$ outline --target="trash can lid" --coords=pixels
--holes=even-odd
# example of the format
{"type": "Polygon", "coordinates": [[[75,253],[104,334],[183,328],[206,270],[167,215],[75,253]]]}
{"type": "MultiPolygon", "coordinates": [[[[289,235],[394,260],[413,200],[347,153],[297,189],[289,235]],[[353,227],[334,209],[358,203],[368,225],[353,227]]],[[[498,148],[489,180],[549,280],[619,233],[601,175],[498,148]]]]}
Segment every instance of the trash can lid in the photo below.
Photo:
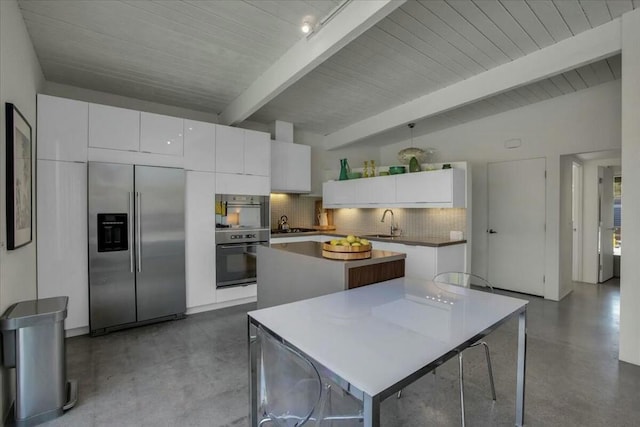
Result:
{"type": "Polygon", "coordinates": [[[67,316],[67,312],[68,296],[61,296],[43,299],[24,301],[16,303],[10,306],[0,318],[0,330],[13,330],[21,328],[56,322],[64,320],[67,316]]]}

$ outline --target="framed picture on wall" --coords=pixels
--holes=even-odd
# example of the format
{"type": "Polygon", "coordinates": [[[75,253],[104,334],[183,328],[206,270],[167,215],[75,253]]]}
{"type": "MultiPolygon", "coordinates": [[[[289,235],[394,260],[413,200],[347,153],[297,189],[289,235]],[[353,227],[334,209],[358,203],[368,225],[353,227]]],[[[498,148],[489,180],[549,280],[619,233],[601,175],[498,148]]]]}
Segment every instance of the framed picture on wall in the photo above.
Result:
{"type": "Polygon", "coordinates": [[[25,118],[13,104],[6,102],[6,141],[7,175],[6,179],[7,185],[6,213],[7,225],[7,249],[12,250],[28,244],[32,241],[32,131],[31,127],[25,118]]]}

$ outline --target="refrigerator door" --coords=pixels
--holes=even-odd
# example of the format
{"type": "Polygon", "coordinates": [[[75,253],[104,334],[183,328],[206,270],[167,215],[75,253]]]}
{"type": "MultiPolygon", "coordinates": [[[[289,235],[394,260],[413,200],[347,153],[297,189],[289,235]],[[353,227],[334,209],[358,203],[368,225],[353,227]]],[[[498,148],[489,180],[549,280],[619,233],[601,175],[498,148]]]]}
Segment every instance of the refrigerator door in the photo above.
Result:
{"type": "Polygon", "coordinates": [[[89,162],[88,169],[89,278],[90,324],[91,331],[133,322],[136,322],[134,255],[133,250],[133,215],[134,209],[133,166],[117,164],[89,162]]]}
{"type": "Polygon", "coordinates": [[[183,170],[163,167],[135,166],[137,247],[136,271],[137,277],[136,293],[137,297],[137,313],[138,321],[142,321],[186,312],[185,269],[185,228],[184,199],[185,179],[183,170]]]}

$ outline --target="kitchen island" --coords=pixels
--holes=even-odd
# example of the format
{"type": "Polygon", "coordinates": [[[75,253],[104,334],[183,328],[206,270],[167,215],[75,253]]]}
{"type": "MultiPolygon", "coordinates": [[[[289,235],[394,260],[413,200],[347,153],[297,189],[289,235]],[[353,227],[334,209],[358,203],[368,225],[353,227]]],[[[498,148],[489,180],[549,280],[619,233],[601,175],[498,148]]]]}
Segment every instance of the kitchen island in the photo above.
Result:
{"type": "Polygon", "coordinates": [[[327,259],[322,256],[322,243],[309,241],[291,243],[273,244],[269,247],[259,246],[257,254],[257,266],[258,288],[257,299],[258,309],[315,297],[405,276],[405,253],[375,249],[375,243],[371,258],[351,261],[327,259]]]}

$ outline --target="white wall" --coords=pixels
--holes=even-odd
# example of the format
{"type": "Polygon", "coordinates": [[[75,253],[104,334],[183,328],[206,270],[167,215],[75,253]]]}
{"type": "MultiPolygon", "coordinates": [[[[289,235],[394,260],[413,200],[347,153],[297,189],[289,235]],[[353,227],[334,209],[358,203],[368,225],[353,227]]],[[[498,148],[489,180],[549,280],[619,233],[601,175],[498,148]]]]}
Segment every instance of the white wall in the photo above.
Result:
{"type": "MultiPolygon", "coordinates": [[[[5,102],[10,102],[17,106],[32,127],[33,140],[32,155],[36,153],[36,93],[43,87],[44,78],[16,1],[12,0],[1,0],[0,5],[0,132],[2,144],[0,151],[0,311],[4,312],[8,306],[18,301],[36,298],[36,241],[35,218],[36,212],[35,199],[35,155],[32,163],[34,190],[32,196],[33,211],[32,222],[34,229],[32,243],[12,251],[6,250],[6,150],[5,102]]],[[[0,416],[4,416],[9,407],[11,392],[9,385],[11,377],[5,369],[0,369],[1,394],[0,399],[0,416]]]]}
{"type": "Polygon", "coordinates": [[[83,101],[148,112],[212,123],[218,123],[218,114],[193,110],[122,96],[68,85],[47,81],[41,92],[45,94],[55,96],[83,101]]]}
{"type": "Polygon", "coordinates": [[[615,167],[621,163],[621,158],[612,158],[610,159],[600,159],[584,161],[583,164],[583,238],[582,253],[583,261],[582,276],[583,282],[597,284],[599,277],[598,272],[599,267],[598,244],[598,183],[599,177],[598,170],[598,166],[615,167]]]}
{"type": "MultiPolygon", "coordinates": [[[[487,180],[487,162],[515,160],[543,157],[547,159],[547,183],[546,210],[547,224],[545,258],[546,278],[545,297],[554,300],[562,298],[569,289],[566,284],[560,285],[560,246],[559,242],[560,226],[560,155],[615,149],[620,149],[620,81],[613,81],[577,92],[541,102],[461,125],[414,139],[414,145],[421,148],[433,147],[438,150],[440,162],[469,160],[472,165],[473,189],[473,224],[472,271],[486,276],[487,180]],[[515,149],[504,149],[504,141],[515,138],[522,139],[522,147],[515,149]]],[[[381,148],[381,163],[394,163],[398,151],[409,146],[409,140],[381,148]]]]}
{"type": "Polygon", "coordinates": [[[640,169],[637,164],[640,157],[640,88],[640,8],[622,16],[622,121],[621,125],[622,147],[622,175],[624,179],[622,207],[622,228],[624,235],[624,255],[621,259],[620,327],[619,356],[620,360],[640,365],[640,311],[638,307],[640,303],[640,233],[640,188],[640,169]]]}

